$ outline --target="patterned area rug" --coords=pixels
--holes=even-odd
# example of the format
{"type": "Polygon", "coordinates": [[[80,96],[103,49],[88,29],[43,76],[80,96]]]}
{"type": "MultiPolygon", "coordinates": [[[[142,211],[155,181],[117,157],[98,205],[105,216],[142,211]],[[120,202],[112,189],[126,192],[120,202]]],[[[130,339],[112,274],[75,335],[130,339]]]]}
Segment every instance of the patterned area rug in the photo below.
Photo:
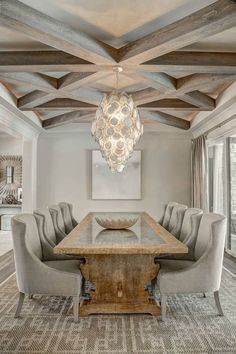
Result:
{"type": "Polygon", "coordinates": [[[104,315],[81,318],[79,323],[75,324],[71,313],[67,314],[72,299],[63,297],[44,297],[38,296],[31,300],[26,298],[23,307],[21,319],[14,319],[14,312],[18,297],[15,275],[11,276],[7,281],[0,286],[0,353],[35,354],[52,353],[63,354],[93,354],[97,353],[104,354],[177,354],[182,353],[195,354],[218,353],[222,354],[231,353],[236,353],[236,277],[223,270],[223,276],[221,292],[221,303],[226,316],[222,317],[216,316],[216,310],[212,294],[210,294],[204,299],[201,294],[189,296],[175,296],[169,297],[168,306],[168,317],[165,323],[156,318],[146,315],[120,316],[104,315]]]}

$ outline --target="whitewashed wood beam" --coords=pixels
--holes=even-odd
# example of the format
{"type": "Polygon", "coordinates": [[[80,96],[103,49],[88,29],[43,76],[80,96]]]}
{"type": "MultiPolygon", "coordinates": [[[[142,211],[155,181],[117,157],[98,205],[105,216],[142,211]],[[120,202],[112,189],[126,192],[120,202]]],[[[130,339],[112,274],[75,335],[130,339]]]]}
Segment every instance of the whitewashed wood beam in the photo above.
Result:
{"type": "Polygon", "coordinates": [[[236,3],[232,0],[219,0],[202,9],[191,14],[176,22],[166,26],[142,38],[128,44],[119,50],[118,56],[120,63],[126,63],[139,64],[184,47],[200,40],[236,26],[236,3]]]}
{"type": "Polygon", "coordinates": [[[208,111],[209,110],[213,110],[215,107],[215,100],[207,95],[199,91],[195,91],[191,92],[185,93],[176,94],[176,96],[188,103],[204,108],[204,110],[208,111]]]}
{"type": "Polygon", "coordinates": [[[42,90],[48,92],[52,92],[56,90],[57,90],[57,79],[54,78],[44,74],[36,73],[16,73],[12,72],[14,73],[0,73],[0,82],[3,82],[17,84],[25,84],[28,86],[42,90]]]}
{"type": "Polygon", "coordinates": [[[201,87],[204,87],[204,90],[209,89],[216,84],[219,85],[232,81],[236,80],[236,74],[193,74],[184,77],[177,80],[177,91],[180,92],[186,92],[193,91],[199,89],[201,89],[201,87]]]}
{"type": "Polygon", "coordinates": [[[58,89],[61,90],[74,90],[82,86],[92,84],[90,83],[96,82],[111,75],[114,75],[112,71],[110,72],[94,72],[96,73],[91,72],[87,72],[69,73],[59,79],[58,80],[58,89]]]}
{"type": "Polygon", "coordinates": [[[217,84],[221,85],[221,84],[229,82],[236,80],[236,75],[224,74],[194,74],[183,77],[177,80],[176,87],[176,91],[170,92],[169,90],[165,91],[160,91],[160,89],[155,90],[154,88],[150,88],[138,91],[133,93],[133,97],[137,105],[138,104],[142,104],[150,102],[159,99],[169,98],[173,96],[179,97],[179,99],[184,99],[190,103],[196,103],[196,99],[198,99],[200,105],[200,101],[202,98],[202,104],[204,108],[208,102],[209,108],[213,107],[214,101],[208,96],[201,93],[195,93],[203,88],[211,90],[211,87],[217,84]],[[194,95],[187,94],[191,91],[195,91],[194,95]]]}
{"type": "Polygon", "coordinates": [[[186,120],[179,118],[176,117],[166,113],[160,112],[153,112],[140,109],[140,115],[143,121],[144,120],[146,119],[156,121],[163,124],[168,125],[185,130],[188,130],[190,127],[190,122],[186,120]]]}
{"type": "Polygon", "coordinates": [[[38,106],[50,101],[56,98],[65,98],[69,99],[80,100],[84,102],[94,104],[98,104],[101,102],[103,95],[102,93],[92,88],[81,87],[74,92],[58,91],[53,91],[53,93],[44,92],[37,90],[31,92],[23,96],[18,99],[18,108],[25,110],[30,110],[38,106]]]}
{"type": "Polygon", "coordinates": [[[89,111],[75,111],[73,112],[66,113],[64,114],[58,115],[52,118],[44,120],[42,123],[43,128],[48,129],[53,128],[58,126],[67,124],[80,121],[86,122],[88,121],[92,121],[93,118],[94,120],[94,113],[92,113],[89,111]]]}
{"type": "Polygon", "coordinates": [[[85,72],[108,71],[112,72],[112,65],[97,65],[92,63],[88,61],[77,57],[65,52],[56,50],[45,50],[43,51],[1,51],[0,62],[0,72],[48,72],[52,71],[73,72],[85,72]]]}
{"type": "MultiPolygon", "coordinates": [[[[203,73],[236,74],[236,53],[221,52],[201,52],[175,51],[162,56],[155,58],[140,65],[123,65],[124,70],[130,70],[152,72],[159,72],[196,73],[203,73]]],[[[46,50],[42,51],[1,51],[0,62],[0,72],[48,72],[52,71],[75,72],[83,72],[112,71],[112,65],[100,65],[94,64],[65,52],[56,50],[46,50]]]]}
{"type": "MultiPolygon", "coordinates": [[[[184,89],[178,91],[176,88],[176,80],[172,77],[164,73],[138,73],[137,77],[138,77],[144,82],[154,89],[156,89],[160,95],[160,99],[163,98],[177,97],[191,104],[197,105],[197,106],[206,108],[207,110],[211,110],[215,108],[215,103],[213,99],[205,94],[196,91],[193,93],[188,94],[187,91],[189,90],[182,90],[184,89]]],[[[136,74],[127,74],[134,78],[135,75],[136,74]]],[[[203,82],[202,80],[200,85],[200,81],[199,83],[200,86],[202,86],[203,82]]],[[[138,98],[134,96],[134,100],[138,98]]],[[[152,90],[151,95],[152,97],[152,90]]]]}
{"type": "Polygon", "coordinates": [[[178,111],[182,112],[182,111],[186,112],[205,111],[205,108],[196,106],[194,105],[181,100],[182,99],[170,98],[168,99],[164,99],[158,100],[144,104],[139,105],[138,108],[139,108],[143,110],[154,111],[178,111]]]}
{"type": "Polygon", "coordinates": [[[164,72],[191,73],[211,73],[232,74],[236,73],[236,53],[220,52],[202,52],[178,51],[174,51],[146,62],[138,66],[138,70],[144,71],[157,72],[164,72]]]}
{"type": "Polygon", "coordinates": [[[97,107],[97,105],[95,105],[77,100],[66,98],[56,98],[50,101],[33,107],[29,107],[25,106],[21,107],[22,112],[23,111],[32,111],[41,112],[58,111],[63,110],[78,111],[82,110],[83,111],[92,111],[92,112],[96,111],[97,107]]]}
{"type": "Polygon", "coordinates": [[[19,33],[22,33],[38,41],[88,61],[99,64],[110,64],[115,62],[116,50],[109,46],[95,39],[84,33],[75,30],[71,27],[59,21],[16,0],[1,0],[0,5],[0,19],[1,25],[14,30],[19,33]]]}

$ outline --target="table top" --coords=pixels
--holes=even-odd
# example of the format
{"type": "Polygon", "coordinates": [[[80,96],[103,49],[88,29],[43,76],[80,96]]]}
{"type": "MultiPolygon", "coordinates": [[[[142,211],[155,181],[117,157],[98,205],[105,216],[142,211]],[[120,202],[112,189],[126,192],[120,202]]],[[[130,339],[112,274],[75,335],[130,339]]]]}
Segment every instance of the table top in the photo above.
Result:
{"type": "Polygon", "coordinates": [[[89,213],[54,249],[54,253],[63,254],[86,255],[93,254],[169,254],[188,253],[188,247],[179,241],[145,212],[142,213],[89,213]],[[118,230],[110,230],[102,228],[95,220],[96,216],[104,216],[104,214],[108,217],[113,218],[117,218],[118,216],[127,218],[134,216],[138,218],[138,220],[135,225],[128,229],[118,230]]]}
{"type": "MultiPolygon", "coordinates": [[[[54,249],[55,253],[87,255],[92,254],[170,254],[187,253],[189,248],[179,241],[165,229],[146,213],[119,213],[121,217],[129,218],[130,215],[138,217],[138,220],[135,225],[128,229],[122,230],[110,230],[102,228],[95,220],[95,216],[100,216],[105,213],[89,213],[54,249]]],[[[106,213],[106,216],[111,218],[118,213],[106,213]]]]}

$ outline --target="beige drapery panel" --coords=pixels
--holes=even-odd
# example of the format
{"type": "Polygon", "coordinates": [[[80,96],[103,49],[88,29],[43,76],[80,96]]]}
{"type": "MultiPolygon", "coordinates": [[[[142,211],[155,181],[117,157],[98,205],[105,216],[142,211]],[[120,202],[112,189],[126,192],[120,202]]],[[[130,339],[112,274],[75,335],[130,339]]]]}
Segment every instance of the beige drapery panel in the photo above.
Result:
{"type": "Polygon", "coordinates": [[[192,141],[191,168],[192,166],[192,207],[201,208],[204,212],[208,212],[208,188],[207,159],[206,136],[200,136],[192,141]]]}

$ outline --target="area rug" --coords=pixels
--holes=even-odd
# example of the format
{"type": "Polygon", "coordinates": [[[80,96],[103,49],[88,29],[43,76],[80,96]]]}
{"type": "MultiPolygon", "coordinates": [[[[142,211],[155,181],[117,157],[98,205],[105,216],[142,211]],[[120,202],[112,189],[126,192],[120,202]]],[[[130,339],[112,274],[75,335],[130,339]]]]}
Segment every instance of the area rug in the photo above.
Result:
{"type": "Polygon", "coordinates": [[[15,270],[14,259],[13,250],[11,250],[9,251],[3,255],[0,256],[0,283],[1,283],[11,275],[15,270]]]}
{"type": "Polygon", "coordinates": [[[236,276],[224,270],[223,275],[221,293],[221,301],[225,316],[221,317],[217,315],[212,293],[205,298],[200,294],[184,296],[170,296],[168,302],[168,316],[165,323],[154,317],[146,315],[126,315],[116,316],[110,315],[92,316],[80,319],[79,323],[74,323],[72,314],[67,312],[71,304],[71,299],[64,297],[44,297],[38,296],[31,300],[27,298],[24,302],[21,319],[14,319],[15,308],[17,303],[18,293],[14,274],[0,286],[0,353],[35,354],[52,353],[63,354],[93,354],[97,353],[104,354],[175,354],[182,353],[195,354],[218,353],[222,354],[231,353],[236,353],[236,276]]]}

